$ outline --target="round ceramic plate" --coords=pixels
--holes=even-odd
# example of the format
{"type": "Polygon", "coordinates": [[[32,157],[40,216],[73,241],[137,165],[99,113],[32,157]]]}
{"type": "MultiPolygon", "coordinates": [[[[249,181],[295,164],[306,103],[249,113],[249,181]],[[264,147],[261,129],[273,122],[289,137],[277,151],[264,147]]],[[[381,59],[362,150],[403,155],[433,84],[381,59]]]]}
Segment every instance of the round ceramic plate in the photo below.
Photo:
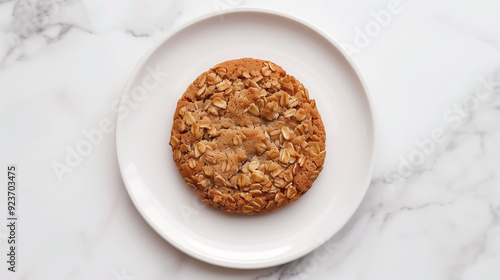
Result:
{"type": "Polygon", "coordinates": [[[374,165],[376,145],[373,113],[364,83],[358,72],[336,43],[314,28],[289,16],[263,11],[241,10],[205,17],[184,27],[170,35],[142,59],[132,74],[124,91],[118,113],[116,135],[118,160],[125,185],[136,207],[148,223],[167,241],[190,256],[215,265],[236,268],[262,268],[286,263],[309,253],[331,237],[347,222],[361,202],[368,188],[374,165]],[[169,143],[175,105],[190,83],[201,73],[220,62],[244,57],[250,57],[273,61],[303,83],[316,103],[325,125],[327,138],[326,145],[327,154],[324,169],[307,194],[295,202],[274,212],[262,215],[246,216],[228,214],[204,205],[192,189],[186,185],[176,168],[169,143]]]}

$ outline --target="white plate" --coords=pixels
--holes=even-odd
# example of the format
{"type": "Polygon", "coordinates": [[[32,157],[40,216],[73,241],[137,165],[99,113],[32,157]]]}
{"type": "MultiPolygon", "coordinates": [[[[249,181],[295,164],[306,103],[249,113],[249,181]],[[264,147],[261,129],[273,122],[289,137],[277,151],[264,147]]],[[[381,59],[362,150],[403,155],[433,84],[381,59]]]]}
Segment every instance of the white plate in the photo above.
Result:
{"type": "Polygon", "coordinates": [[[116,135],[118,159],[125,185],[137,209],[158,234],[186,254],[212,264],[235,268],[262,268],[286,263],[309,253],[331,237],[343,226],[355,211],[366,193],[373,171],[376,147],[373,114],[366,88],[356,69],[334,42],[312,27],[288,16],[262,11],[239,10],[224,14],[211,15],[188,25],[169,36],[141,60],[131,77],[124,91],[118,114],[116,135]],[[324,169],[309,192],[299,200],[273,213],[250,216],[230,215],[204,205],[178,174],[168,142],[176,103],[189,84],[201,73],[220,62],[241,57],[251,57],[273,61],[300,80],[309,90],[310,96],[315,99],[325,125],[327,137],[326,147],[327,153],[324,169]]]}

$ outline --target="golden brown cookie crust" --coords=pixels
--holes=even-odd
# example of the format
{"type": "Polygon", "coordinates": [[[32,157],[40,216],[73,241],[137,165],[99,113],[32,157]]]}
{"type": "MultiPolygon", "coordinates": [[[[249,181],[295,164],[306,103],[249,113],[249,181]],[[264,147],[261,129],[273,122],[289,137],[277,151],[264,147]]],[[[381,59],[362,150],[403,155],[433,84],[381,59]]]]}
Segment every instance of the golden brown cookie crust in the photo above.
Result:
{"type": "Polygon", "coordinates": [[[314,100],[309,99],[308,92],[299,81],[272,62],[249,58],[244,58],[224,62],[201,74],[187,89],[179,101],[175,110],[170,142],[175,163],[180,173],[189,186],[193,188],[205,203],[230,213],[251,214],[271,212],[298,199],[309,190],[322,169],[325,158],[325,130],[314,100]]]}

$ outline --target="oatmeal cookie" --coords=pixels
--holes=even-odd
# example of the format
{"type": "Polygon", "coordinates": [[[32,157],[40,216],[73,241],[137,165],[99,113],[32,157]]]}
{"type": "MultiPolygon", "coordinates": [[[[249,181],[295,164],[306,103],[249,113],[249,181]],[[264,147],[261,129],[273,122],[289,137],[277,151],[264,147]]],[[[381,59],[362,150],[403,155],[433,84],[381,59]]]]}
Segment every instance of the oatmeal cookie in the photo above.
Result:
{"type": "Polygon", "coordinates": [[[220,63],[198,77],[187,89],[178,102],[175,112],[170,141],[176,166],[186,182],[200,197],[207,204],[227,212],[248,215],[273,211],[297,200],[309,190],[322,169],[325,158],[325,130],[314,100],[309,99],[308,91],[299,81],[272,62],[249,58],[244,58],[220,63]]]}

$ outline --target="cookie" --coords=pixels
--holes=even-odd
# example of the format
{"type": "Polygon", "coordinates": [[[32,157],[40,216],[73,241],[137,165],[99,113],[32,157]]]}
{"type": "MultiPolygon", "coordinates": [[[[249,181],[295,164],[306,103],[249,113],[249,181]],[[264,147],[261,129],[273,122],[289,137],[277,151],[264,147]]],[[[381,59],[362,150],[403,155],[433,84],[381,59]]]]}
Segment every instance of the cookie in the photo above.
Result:
{"type": "Polygon", "coordinates": [[[308,91],[299,81],[272,62],[249,58],[242,58],[221,63],[200,75],[189,86],[178,102],[175,112],[170,141],[176,166],[186,182],[206,204],[230,213],[236,213],[248,215],[273,211],[297,200],[309,190],[322,169],[326,155],[325,146],[326,135],[322,121],[314,100],[309,99],[308,91]]]}

